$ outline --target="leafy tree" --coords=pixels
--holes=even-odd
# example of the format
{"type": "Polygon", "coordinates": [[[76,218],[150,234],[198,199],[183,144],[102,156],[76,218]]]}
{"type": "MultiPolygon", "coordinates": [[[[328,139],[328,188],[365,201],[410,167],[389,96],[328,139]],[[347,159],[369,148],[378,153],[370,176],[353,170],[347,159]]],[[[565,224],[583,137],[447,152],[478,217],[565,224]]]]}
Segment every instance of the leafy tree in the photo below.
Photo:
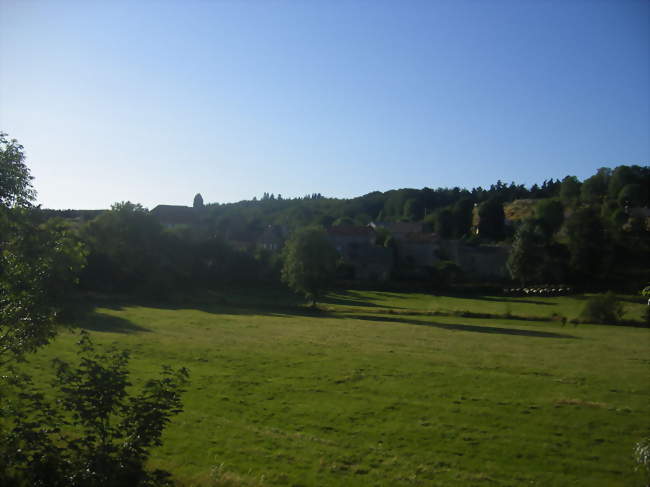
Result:
{"type": "Polygon", "coordinates": [[[83,247],[63,222],[55,220],[42,224],[38,218],[38,211],[30,207],[36,193],[31,186],[32,177],[24,161],[23,147],[14,140],[8,140],[5,134],[0,134],[0,364],[6,364],[21,359],[27,353],[48,342],[55,333],[55,316],[61,305],[63,296],[84,264],[85,256],[83,247]]]}
{"type": "Polygon", "coordinates": [[[611,173],[608,184],[608,197],[613,200],[619,199],[619,195],[622,188],[630,184],[641,184],[639,171],[636,171],[634,167],[622,165],[615,168],[611,173]]]}
{"type": "Polygon", "coordinates": [[[581,187],[581,200],[586,203],[600,203],[607,194],[610,177],[611,173],[611,169],[607,168],[600,168],[597,173],[584,181],[581,187]]]}
{"type": "Polygon", "coordinates": [[[138,394],[129,396],[126,391],[131,385],[128,379],[128,352],[113,348],[104,353],[96,350],[87,333],[82,333],[80,343],[80,361],[77,367],[58,359],[54,360],[56,401],[48,400],[26,377],[14,376],[12,381],[21,388],[18,393],[8,397],[2,404],[3,416],[10,418],[6,433],[0,437],[0,480],[3,485],[37,485],[83,487],[154,486],[171,485],[168,473],[161,470],[147,471],[145,465],[152,448],[160,445],[163,431],[172,416],[182,411],[180,397],[187,382],[188,372],[183,368],[176,371],[164,366],[161,378],[148,380],[138,394]]]}
{"type": "Polygon", "coordinates": [[[582,311],[580,317],[584,320],[591,323],[612,324],[618,323],[622,318],[624,311],[623,305],[618,300],[615,294],[611,292],[604,294],[595,295],[588,298],[582,311]]]}
{"type": "Polygon", "coordinates": [[[523,287],[528,283],[536,281],[539,277],[543,259],[542,237],[538,228],[533,222],[524,222],[519,228],[515,235],[512,247],[507,263],[507,267],[512,278],[521,282],[523,287]]]}
{"type": "Polygon", "coordinates": [[[604,256],[607,252],[608,242],[604,227],[600,218],[593,208],[587,207],[578,210],[567,220],[566,227],[570,257],[570,268],[579,277],[586,279],[598,278],[604,269],[604,256]]]}
{"type": "Polygon", "coordinates": [[[474,205],[471,199],[467,198],[462,198],[455,203],[452,210],[454,233],[454,235],[457,239],[469,234],[472,224],[472,214],[474,205]]]}
{"type": "Polygon", "coordinates": [[[309,299],[314,307],[319,297],[333,285],[339,256],[331,244],[325,231],[318,227],[307,227],[296,232],[286,243],[284,253],[284,263],[282,271],[282,278],[294,291],[302,293],[309,299]]]}
{"type": "Polygon", "coordinates": [[[204,203],[202,195],[199,193],[197,193],[194,198],[193,203],[193,207],[196,208],[202,208],[204,207],[204,203]]]}
{"type": "Polygon", "coordinates": [[[452,237],[454,229],[454,222],[453,213],[450,208],[443,208],[436,213],[435,218],[435,223],[434,230],[440,237],[444,238],[448,238],[452,237]]]}
{"type": "Polygon", "coordinates": [[[158,221],[143,206],[126,201],[112,205],[111,210],[100,215],[82,228],[82,236],[90,250],[87,267],[82,276],[82,284],[88,288],[109,291],[123,291],[150,294],[164,293],[164,289],[171,287],[178,270],[175,264],[180,263],[177,257],[184,254],[174,253],[175,248],[171,243],[173,235],[164,233],[158,221]]]}
{"type": "Polygon", "coordinates": [[[645,192],[643,187],[639,184],[633,183],[632,184],[628,184],[621,188],[621,189],[618,193],[618,202],[621,207],[630,206],[634,207],[639,206],[643,206],[646,201],[646,197],[647,189],[645,192]]]}
{"type": "Polygon", "coordinates": [[[567,176],[561,181],[560,192],[560,197],[563,201],[568,203],[577,201],[580,196],[581,189],[582,183],[578,180],[576,176],[567,176]]]}
{"type": "Polygon", "coordinates": [[[564,220],[564,207],[560,201],[556,199],[544,199],[538,203],[535,209],[535,215],[540,225],[548,237],[552,236],[555,232],[559,230],[564,220]]]}
{"type": "Polygon", "coordinates": [[[2,249],[0,256],[0,364],[21,359],[25,353],[30,352],[47,343],[55,334],[55,317],[65,304],[65,300],[85,263],[86,252],[84,246],[72,233],[67,225],[59,220],[52,220],[43,224],[38,224],[29,210],[13,210],[19,212],[4,229],[3,238],[0,242],[2,249]]]}
{"type": "Polygon", "coordinates": [[[6,133],[0,132],[0,206],[7,208],[19,206],[29,206],[35,199],[36,193],[32,186],[31,182],[33,179],[28,168],[25,164],[24,148],[14,139],[9,139],[6,133]]]}
{"type": "Polygon", "coordinates": [[[187,378],[187,371],[164,369],[163,378],[147,382],[139,395],[127,400],[125,389],[129,385],[125,368],[128,354],[115,351],[106,356],[96,355],[86,335],[82,340],[82,363],[77,370],[60,360],[56,365],[58,385],[61,391],[60,402],[54,403],[33,387],[29,377],[16,372],[15,363],[47,342],[55,335],[54,319],[57,309],[68,293],[77,273],[84,263],[84,249],[71,233],[68,226],[58,219],[42,223],[38,217],[40,211],[29,208],[34,196],[28,169],[23,165],[22,148],[14,141],[0,148],[0,183],[13,179],[14,183],[3,185],[0,207],[0,362],[3,372],[0,382],[0,486],[77,486],[81,487],[133,485],[138,486],[167,485],[169,476],[163,471],[145,472],[144,465],[151,448],[160,444],[161,434],[171,415],[180,411],[180,394],[187,378]]]}
{"type": "Polygon", "coordinates": [[[478,227],[480,236],[489,239],[497,241],[502,239],[504,237],[505,223],[505,215],[502,202],[498,199],[493,197],[479,205],[479,223],[478,227]]]}

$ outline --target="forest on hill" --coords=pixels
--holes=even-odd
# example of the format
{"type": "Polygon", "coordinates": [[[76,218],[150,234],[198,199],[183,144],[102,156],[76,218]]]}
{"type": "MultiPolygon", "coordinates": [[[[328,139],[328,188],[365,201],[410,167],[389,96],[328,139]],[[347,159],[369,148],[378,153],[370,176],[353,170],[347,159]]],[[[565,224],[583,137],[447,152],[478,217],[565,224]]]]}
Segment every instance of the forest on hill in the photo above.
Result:
{"type": "Polygon", "coordinates": [[[623,166],[603,168],[581,182],[576,176],[548,180],[528,188],[521,184],[497,182],[488,188],[400,189],[371,193],[352,199],[328,198],[318,193],[290,199],[270,193],[245,201],[225,204],[205,203],[197,193],[192,206],[161,205],[149,211],[138,204],[122,201],[106,211],[40,210],[42,220],[61,217],[87,250],[87,265],[81,276],[81,287],[91,290],[129,292],[166,296],[179,290],[217,286],[233,282],[278,282],[281,272],[284,242],[299,229],[313,225],[326,229],[342,257],[338,272],[339,279],[388,286],[407,281],[436,288],[482,282],[539,285],[567,284],[597,289],[607,288],[633,290],[646,285],[650,277],[647,258],[650,249],[649,166],[623,166]],[[364,235],[364,228],[373,224],[369,242],[364,235]],[[391,250],[381,255],[380,247],[391,250]]]}

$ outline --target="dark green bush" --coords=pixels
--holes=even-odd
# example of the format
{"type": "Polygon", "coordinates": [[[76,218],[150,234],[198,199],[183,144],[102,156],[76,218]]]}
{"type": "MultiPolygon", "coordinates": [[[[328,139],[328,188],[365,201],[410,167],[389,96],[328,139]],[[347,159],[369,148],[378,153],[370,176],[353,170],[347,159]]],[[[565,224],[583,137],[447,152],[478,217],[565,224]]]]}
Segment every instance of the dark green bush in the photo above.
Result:
{"type": "Polygon", "coordinates": [[[594,295],[588,299],[581,313],[580,318],[585,322],[605,324],[617,324],[621,319],[624,312],[622,303],[619,302],[615,294],[611,291],[604,294],[594,295]]]}

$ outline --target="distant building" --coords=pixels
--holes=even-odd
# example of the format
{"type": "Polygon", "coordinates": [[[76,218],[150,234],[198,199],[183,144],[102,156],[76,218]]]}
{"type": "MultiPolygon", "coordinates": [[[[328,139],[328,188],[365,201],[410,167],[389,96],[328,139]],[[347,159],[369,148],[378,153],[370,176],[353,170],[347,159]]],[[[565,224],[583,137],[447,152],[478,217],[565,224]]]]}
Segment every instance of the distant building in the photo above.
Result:
{"type": "Polygon", "coordinates": [[[438,256],[440,245],[440,239],[435,233],[409,233],[400,238],[396,238],[396,245],[399,258],[402,263],[412,267],[432,267],[440,260],[438,256]]]}
{"type": "Polygon", "coordinates": [[[381,281],[389,279],[393,265],[393,259],[392,250],[375,245],[376,236],[373,228],[366,226],[342,225],[330,227],[327,232],[332,243],[341,256],[343,260],[353,270],[351,278],[359,280],[381,281]]]}
{"type": "Polygon", "coordinates": [[[258,239],[256,244],[262,249],[270,251],[277,251],[282,248],[286,239],[285,234],[286,233],[284,228],[276,225],[268,225],[258,239]]]}
{"type": "Polygon", "coordinates": [[[496,280],[507,279],[509,276],[506,265],[510,250],[510,246],[496,245],[481,245],[475,246],[469,245],[459,240],[440,240],[440,249],[447,259],[452,261],[458,265],[466,276],[476,279],[491,279],[496,280]]]}
{"type": "Polygon", "coordinates": [[[415,234],[421,234],[424,229],[424,224],[416,222],[371,222],[369,225],[373,230],[384,229],[388,231],[393,237],[398,240],[405,239],[408,235],[415,234]]]}

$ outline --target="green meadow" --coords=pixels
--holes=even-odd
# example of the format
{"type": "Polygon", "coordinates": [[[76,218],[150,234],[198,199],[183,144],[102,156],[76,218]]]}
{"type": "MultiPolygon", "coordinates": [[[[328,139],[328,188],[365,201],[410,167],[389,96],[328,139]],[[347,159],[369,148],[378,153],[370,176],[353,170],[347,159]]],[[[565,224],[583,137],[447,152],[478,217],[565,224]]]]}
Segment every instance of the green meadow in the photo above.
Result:
{"type": "MultiPolygon", "coordinates": [[[[278,290],[257,291],[229,290],[189,304],[153,305],[115,300],[97,300],[79,322],[100,345],[114,344],[132,351],[132,380],[135,385],[157,374],[163,364],[188,367],[191,375],[182,413],[175,417],[165,433],[163,446],[155,450],[150,466],[169,469],[181,485],[284,486],[475,486],[644,486],[644,473],[635,469],[633,450],[635,443],[650,433],[650,330],[625,326],[573,325],[550,320],[516,319],[549,317],[555,314],[576,318],[584,301],[584,296],[550,298],[460,297],[388,292],[352,291],[331,294],[316,312],[278,290]],[[460,316],[463,311],[495,315],[481,319],[460,316]]],[[[74,361],[75,330],[63,331],[53,343],[30,358],[29,366],[46,385],[51,373],[50,360],[58,356],[74,361]]],[[[645,305],[631,297],[625,302],[627,319],[640,321],[645,305]]]]}

